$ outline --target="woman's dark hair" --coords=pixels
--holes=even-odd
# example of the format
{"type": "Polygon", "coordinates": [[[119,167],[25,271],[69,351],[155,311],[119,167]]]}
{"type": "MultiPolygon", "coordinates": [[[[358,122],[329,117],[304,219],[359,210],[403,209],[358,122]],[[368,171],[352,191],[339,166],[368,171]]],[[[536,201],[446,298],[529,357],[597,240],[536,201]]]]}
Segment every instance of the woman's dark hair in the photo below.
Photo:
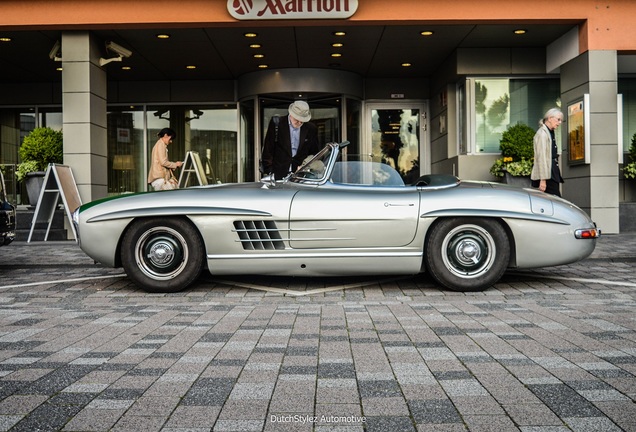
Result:
{"type": "Polygon", "coordinates": [[[170,128],[162,128],[158,134],[159,139],[165,135],[167,135],[174,139],[176,138],[176,134],[174,130],[170,128]]]}

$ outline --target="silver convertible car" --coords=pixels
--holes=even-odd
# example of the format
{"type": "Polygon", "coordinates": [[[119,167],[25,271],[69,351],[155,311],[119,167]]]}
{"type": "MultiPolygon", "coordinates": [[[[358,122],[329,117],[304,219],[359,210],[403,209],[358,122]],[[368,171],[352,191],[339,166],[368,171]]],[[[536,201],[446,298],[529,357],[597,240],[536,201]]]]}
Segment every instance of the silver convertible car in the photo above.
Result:
{"type": "Polygon", "coordinates": [[[442,286],[457,291],[478,291],[493,286],[508,268],[534,268],[571,263],[585,258],[593,252],[600,231],[586,213],[568,201],[537,191],[488,182],[462,181],[453,176],[427,174],[408,186],[391,166],[381,163],[344,161],[341,152],[347,143],[331,143],[281,182],[268,175],[259,182],[192,187],[178,190],[121,195],[87,203],[76,210],[73,217],[82,250],[95,260],[107,266],[124,268],[130,279],[147,292],[177,292],[191,285],[205,267],[212,275],[280,275],[297,276],[406,275],[427,272],[442,286]]]}

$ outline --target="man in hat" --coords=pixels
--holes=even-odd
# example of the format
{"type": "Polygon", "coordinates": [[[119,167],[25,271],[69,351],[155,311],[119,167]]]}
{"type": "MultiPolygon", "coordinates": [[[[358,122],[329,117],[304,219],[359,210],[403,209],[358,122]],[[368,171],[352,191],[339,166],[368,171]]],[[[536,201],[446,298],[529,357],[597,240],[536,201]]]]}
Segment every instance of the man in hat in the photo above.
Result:
{"type": "Polygon", "coordinates": [[[317,134],[317,127],[313,124],[308,122],[312,117],[307,102],[298,100],[289,105],[288,116],[279,118],[274,116],[270,121],[263,145],[262,158],[263,174],[273,173],[276,179],[282,179],[290,172],[294,172],[306,157],[317,153],[320,149],[317,134]]]}

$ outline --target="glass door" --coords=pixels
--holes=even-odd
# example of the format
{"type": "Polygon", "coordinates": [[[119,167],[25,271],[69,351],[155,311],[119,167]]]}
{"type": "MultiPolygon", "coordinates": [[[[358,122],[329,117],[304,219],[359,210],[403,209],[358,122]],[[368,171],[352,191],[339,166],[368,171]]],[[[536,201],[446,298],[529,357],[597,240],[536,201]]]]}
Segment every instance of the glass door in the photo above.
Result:
{"type": "Polygon", "coordinates": [[[425,104],[400,102],[402,103],[367,104],[365,112],[366,124],[365,128],[366,136],[365,143],[369,146],[364,150],[363,158],[377,162],[388,164],[398,171],[406,184],[411,184],[424,173],[430,172],[430,163],[426,153],[425,143],[426,139],[426,113],[425,104]]]}

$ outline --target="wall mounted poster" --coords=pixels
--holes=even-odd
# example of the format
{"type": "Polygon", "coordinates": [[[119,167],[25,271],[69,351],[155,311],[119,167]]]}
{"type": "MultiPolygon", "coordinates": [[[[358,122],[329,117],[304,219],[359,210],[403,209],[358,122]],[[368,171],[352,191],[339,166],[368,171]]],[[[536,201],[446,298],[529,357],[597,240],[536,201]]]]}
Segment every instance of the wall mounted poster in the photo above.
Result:
{"type": "Polygon", "coordinates": [[[571,164],[585,163],[586,159],[585,107],[584,100],[579,100],[568,105],[567,115],[568,141],[568,162],[571,164]]]}

